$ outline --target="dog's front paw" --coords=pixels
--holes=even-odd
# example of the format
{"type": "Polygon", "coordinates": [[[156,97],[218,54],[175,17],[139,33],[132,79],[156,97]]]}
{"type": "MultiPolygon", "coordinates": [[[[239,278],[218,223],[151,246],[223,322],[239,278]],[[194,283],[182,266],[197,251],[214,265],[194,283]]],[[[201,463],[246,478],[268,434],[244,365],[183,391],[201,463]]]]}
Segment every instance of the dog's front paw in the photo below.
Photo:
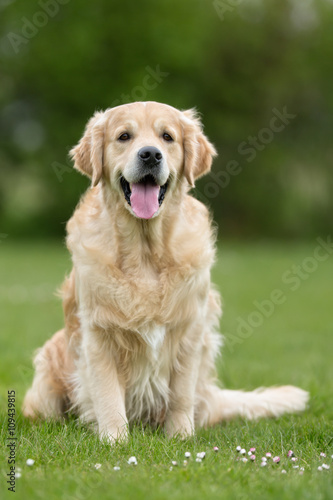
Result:
{"type": "Polygon", "coordinates": [[[186,439],[194,434],[194,423],[193,418],[186,413],[182,412],[173,412],[168,415],[166,421],[165,425],[165,429],[166,433],[169,438],[175,437],[179,437],[182,439],[186,439]]]}
{"type": "Polygon", "coordinates": [[[129,426],[126,425],[112,429],[108,429],[100,431],[99,434],[100,440],[105,442],[111,445],[115,445],[113,444],[118,443],[126,442],[128,440],[129,434],[128,427],[129,426]]]}

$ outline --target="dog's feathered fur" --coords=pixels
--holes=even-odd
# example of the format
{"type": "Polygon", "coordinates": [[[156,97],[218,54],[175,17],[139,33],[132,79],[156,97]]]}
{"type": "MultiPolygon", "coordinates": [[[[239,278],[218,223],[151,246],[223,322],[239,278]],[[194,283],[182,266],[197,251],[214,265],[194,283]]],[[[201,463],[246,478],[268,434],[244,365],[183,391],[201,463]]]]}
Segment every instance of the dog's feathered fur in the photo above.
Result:
{"type": "Polygon", "coordinates": [[[31,417],[59,417],[69,408],[75,410],[82,420],[96,424],[99,435],[112,441],[126,437],[129,422],[140,421],[165,425],[168,436],[192,434],[196,426],[212,425],[237,415],[253,418],[303,410],[308,397],[306,392],[291,386],[265,389],[249,392],[221,390],[216,384],[214,366],[222,342],[218,330],[221,311],[219,295],[210,282],[210,270],[214,260],[215,236],[207,208],[187,193],[196,179],[209,171],[215,151],[203,133],[199,119],[193,110],[181,112],[169,106],[149,102],[125,105],[96,114],[88,123],[84,136],[72,152],[76,168],[92,178],[92,186],[84,196],[67,226],[67,244],[73,258],[73,269],[62,288],[65,322],[65,328],[54,335],[39,351],[35,359],[36,374],[33,383],[24,400],[24,414],[31,417]],[[119,177],[140,145],[151,144],[159,146],[170,171],[168,191],[156,217],[146,221],[135,217],[125,200],[119,185],[119,177]],[[126,146],[117,144],[113,134],[123,122],[134,128],[138,143],[126,146]],[[174,144],[163,144],[158,129],[170,123],[175,137],[174,144]]]}

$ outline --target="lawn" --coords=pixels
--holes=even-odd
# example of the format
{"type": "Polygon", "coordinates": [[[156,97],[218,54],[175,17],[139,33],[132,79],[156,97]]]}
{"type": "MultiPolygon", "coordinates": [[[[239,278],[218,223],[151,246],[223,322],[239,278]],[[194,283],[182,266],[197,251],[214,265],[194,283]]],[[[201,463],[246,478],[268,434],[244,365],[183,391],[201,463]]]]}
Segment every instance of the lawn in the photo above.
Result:
{"type": "Polygon", "coordinates": [[[161,431],[155,432],[138,426],[132,430],[130,442],[112,448],[102,443],[87,429],[78,425],[73,417],[64,424],[48,423],[33,425],[23,419],[19,411],[24,394],[32,379],[31,357],[33,350],[42,344],[62,323],[61,303],[53,294],[70,268],[70,260],[64,247],[59,243],[12,243],[9,238],[0,242],[0,307],[1,329],[0,373],[1,421],[1,498],[34,499],[122,499],[216,499],[333,499],[333,493],[333,362],[333,300],[333,256],[322,248],[319,252],[317,240],[306,244],[246,243],[222,243],[212,277],[223,294],[224,314],[221,327],[226,336],[224,352],[218,367],[220,378],[228,388],[242,388],[250,390],[262,385],[293,384],[311,391],[309,410],[299,415],[288,415],[276,420],[245,421],[241,419],[210,429],[198,431],[195,437],[185,441],[167,440],[161,431]],[[7,395],[8,390],[16,390],[16,467],[21,467],[21,477],[16,479],[16,494],[7,491],[8,466],[7,395]],[[235,448],[239,445],[247,450],[255,446],[256,461],[243,462],[235,448]],[[261,458],[268,452],[281,458],[278,464],[268,459],[266,467],[261,467],[261,458]],[[207,454],[201,462],[196,462],[196,454],[203,451],[207,454]],[[126,462],[132,455],[137,458],[137,465],[130,465],[126,462]],[[294,462],[286,456],[291,449],[298,459],[294,462]],[[190,451],[191,456],[184,465],[184,453],[190,451]],[[29,457],[35,461],[31,467],[25,463],[29,457]],[[317,470],[325,462],[331,469],[317,470]],[[94,464],[102,464],[97,470],[94,464]]]}

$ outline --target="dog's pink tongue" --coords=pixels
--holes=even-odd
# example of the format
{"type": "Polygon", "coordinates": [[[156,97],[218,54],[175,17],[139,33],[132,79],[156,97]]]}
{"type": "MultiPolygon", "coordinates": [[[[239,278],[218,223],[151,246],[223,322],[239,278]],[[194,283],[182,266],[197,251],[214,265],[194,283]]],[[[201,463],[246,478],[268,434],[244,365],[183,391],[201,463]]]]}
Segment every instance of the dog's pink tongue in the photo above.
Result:
{"type": "Polygon", "coordinates": [[[134,183],[131,187],[131,194],[130,199],[132,208],[137,217],[144,219],[150,219],[157,211],[159,207],[158,197],[160,188],[160,186],[152,184],[134,183]]]}

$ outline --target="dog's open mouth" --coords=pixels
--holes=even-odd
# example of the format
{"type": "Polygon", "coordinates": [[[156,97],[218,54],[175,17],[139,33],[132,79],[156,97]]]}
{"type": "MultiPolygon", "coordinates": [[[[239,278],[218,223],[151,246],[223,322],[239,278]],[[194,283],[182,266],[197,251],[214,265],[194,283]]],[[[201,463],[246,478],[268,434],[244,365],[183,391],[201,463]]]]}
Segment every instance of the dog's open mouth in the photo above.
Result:
{"type": "Polygon", "coordinates": [[[120,181],[124,194],[126,200],[131,207],[136,216],[143,219],[150,219],[156,213],[163,202],[168,185],[168,180],[163,186],[159,186],[152,175],[147,175],[140,180],[140,182],[131,184],[123,177],[121,177],[120,181]]]}

